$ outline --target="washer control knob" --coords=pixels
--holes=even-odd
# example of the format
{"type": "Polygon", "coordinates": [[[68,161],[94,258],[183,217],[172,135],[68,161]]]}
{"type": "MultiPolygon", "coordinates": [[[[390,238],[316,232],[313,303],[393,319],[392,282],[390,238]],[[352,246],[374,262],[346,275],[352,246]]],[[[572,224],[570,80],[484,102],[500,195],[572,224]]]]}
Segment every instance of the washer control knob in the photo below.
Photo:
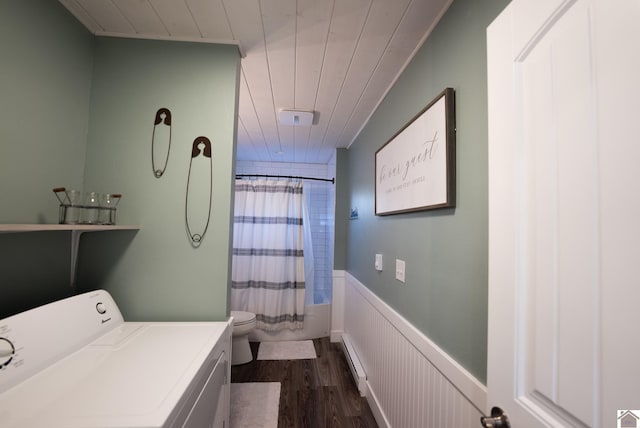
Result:
{"type": "Polygon", "coordinates": [[[15,349],[12,343],[8,339],[0,337],[0,369],[3,368],[10,363],[15,353],[15,349]]]}
{"type": "Polygon", "coordinates": [[[106,313],[106,309],[105,305],[101,302],[98,302],[96,305],[96,309],[99,314],[103,314],[106,313]]]}

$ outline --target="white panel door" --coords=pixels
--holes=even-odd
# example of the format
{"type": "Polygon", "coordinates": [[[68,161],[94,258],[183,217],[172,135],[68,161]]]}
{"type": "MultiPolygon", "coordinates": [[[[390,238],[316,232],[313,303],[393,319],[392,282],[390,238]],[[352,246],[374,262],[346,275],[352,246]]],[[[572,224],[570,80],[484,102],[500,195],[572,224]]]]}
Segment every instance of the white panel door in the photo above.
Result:
{"type": "Polygon", "coordinates": [[[514,0],[488,28],[489,164],[489,293],[488,404],[503,409],[514,427],[570,426],[617,427],[620,410],[640,409],[640,157],[640,0],[514,0]]]}

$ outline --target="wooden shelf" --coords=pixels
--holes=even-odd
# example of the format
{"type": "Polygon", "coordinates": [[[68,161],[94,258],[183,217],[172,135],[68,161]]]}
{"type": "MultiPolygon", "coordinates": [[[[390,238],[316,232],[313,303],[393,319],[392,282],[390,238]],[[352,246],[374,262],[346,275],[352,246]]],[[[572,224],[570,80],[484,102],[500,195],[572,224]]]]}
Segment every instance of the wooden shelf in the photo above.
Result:
{"type": "Polygon", "coordinates": [[[14,233],[27,232],[50,231],[67,231],[90,232],[125,230],[136,230],[140,227],[131,225],[93,225],[79,224],[75,225],[69,224],[0,224],[0,233],[14,233]]]}

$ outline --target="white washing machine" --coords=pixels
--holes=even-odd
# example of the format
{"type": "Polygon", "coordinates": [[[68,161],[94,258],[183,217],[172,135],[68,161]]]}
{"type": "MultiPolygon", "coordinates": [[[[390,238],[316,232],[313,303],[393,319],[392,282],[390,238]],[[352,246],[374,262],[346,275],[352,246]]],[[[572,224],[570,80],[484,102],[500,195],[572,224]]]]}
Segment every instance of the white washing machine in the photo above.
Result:
{"type": "Polygon", "coordinates": [[[228,322],[125,322],[116,304],[106,291],[100,290],[65,299],[0,320],[0,427],[7,428],[99,427],[104,428],[130,427],[157,428],[161,427],[220,428],[229,426],[229,397],[232,324],[228,322]]]}

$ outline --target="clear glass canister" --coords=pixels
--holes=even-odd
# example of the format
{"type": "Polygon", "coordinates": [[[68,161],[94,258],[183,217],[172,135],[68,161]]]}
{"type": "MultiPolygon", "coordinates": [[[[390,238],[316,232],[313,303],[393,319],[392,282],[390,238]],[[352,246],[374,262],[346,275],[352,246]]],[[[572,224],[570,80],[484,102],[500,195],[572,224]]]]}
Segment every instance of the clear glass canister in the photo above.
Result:
{"type": "Polygon", "coordinates": [[[59,224],[77,224],[80,220],[80,215],[81,207],[83,202],[82,198],[82,194],[80,191],[68,189],[63,187],[59,188],[54,188],[53,190],[60,203],[59,210],[59,224]]]}
{"type": "Polygon", "coordinates": [[[80,214],[80,223],[85,224],[98,224],[99,219],[100,207],[100,201],[99,194],[95,192],[87,192],[85,195],[84,200],[80,214]]]}
{"type": "Polygon", "coordinates": [[[100,208],[99,224],[110,225],[114,225],[116,222],[116,208],[119,202],[122,195],[120,194],[104,194],[101,199],[100,208]]]}

